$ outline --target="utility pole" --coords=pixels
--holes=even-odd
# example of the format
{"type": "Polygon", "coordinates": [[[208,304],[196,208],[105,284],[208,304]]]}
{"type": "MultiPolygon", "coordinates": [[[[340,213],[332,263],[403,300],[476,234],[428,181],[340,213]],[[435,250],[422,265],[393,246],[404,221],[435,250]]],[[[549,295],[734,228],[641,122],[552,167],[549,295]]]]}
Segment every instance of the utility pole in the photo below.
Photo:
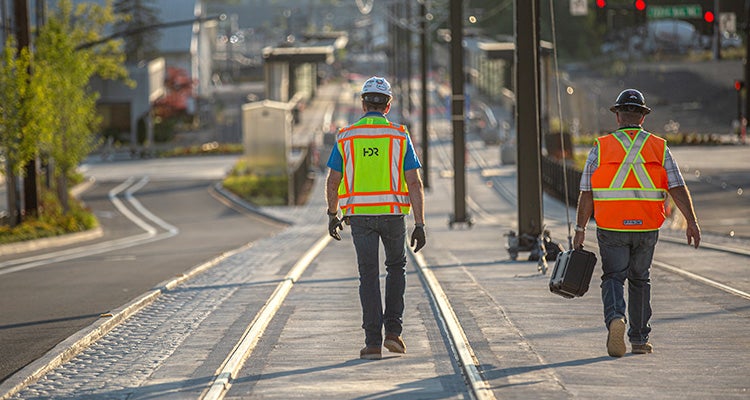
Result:
{"type": "MultiPolygon", "coordinates": [[[[50,189],[52,186],[52,180],[54,176],[54,160],[47,154],[42,154],[40,158],[40,167],[41,171],[44,175],[44,182],[43,184],[46,189],[50,189]]],[[[39,37],[42,28],[46,23],[46,0],[35,0],[36,31],[35,40],[39,37]]]]}
{"type": "Polygon", "coordinates": [[[406,7],[405,16],[407,25],[404,29],[405,37],[405,52],[404,52],[406,60],[406,110],[407,118],[405,122],[410,125],[412,119],[413,105],[411,96],[412,92],[411,78],[413,74],[412,65],[412,56],[411,52],[412,48],[412,9],[411,2],[405,2],[404,6],[406,7]]]}
{"type": "MultiPolygon", "coordinates": [[[[37,175],[37,161],[35,157],[27,163],[25,167],[24,182],[24,211],[27,216],[34,216],[38,215],[38,198],[37,175]]],[[[17,48],[20,55],[21,50],[30,48],[28,4],[27,0],[14,0],[14,12],[16,28],[17,48]]]]}
{"type": "Polygon", "coordinates": [[[428,0],[420,0],[420,13],[421,17],[420,30],[420,59],[421,81],[421,109],[422,129],[421,136],[422,148],[423,184],[424,188],[430,188],[429,167],[429,144],[428,123],[429,109],[427,80],[428,70],[428,57],[427,26],[427,8],[425,2],[428,0]]]}
{"type": "MultiPolygon", "coordinates": [[[[539,0],[516,0],[516,87],[517,155],[517,165],[519,250],[531,250],[530,260],[538,259],[539,253],[538,245],[543,228],[540,132],[540,107],[539,36],[538,32],[539,0]]],[[[542,250],[541,259],[545,258],[542,250]]]]}
{"type": "Polygon", "coordinates": [[[397,1],[397,24],[398,30],[397,51],[398,55],[397,62],[397,68],[398,72],[396,78],[397,83],[399,90],[399,99],[397,103],[399,112],[399,121],[408,125],[408,104],[409,98],[408,65],[409,51],[407,38],[409,34],[408,25],[406,18],[406,4],[397,1]]]}
{"type": "Polygon", "coordinates": [[[465,145],[464,108],[465,104],[464,87],[464,69],[463,64],[464,58],[463,43],[463,13],[461,0],[450,0],[451,53],[451,66],[452,98],[451,106],[453,133],[454,194],[454,213],[450,221],[450,227],[455,223],[466,223],[471,227],[471,222],[467,215],[466,208],[465,157],[465,145]]]}
{"type": "Polygon", "coordinates": [[[37,36],[38,36],[40,28],[45,25],[46,21],[46,0],[35,0],[35,10],[36,18],[37,36]]]}
{"type": "MultiPolygon", "coordinates": [[[[400,52],[399,47],[399,29],[397,21],[399,13],[398,14],[399,5],[392,2],[389,6],[389,13],[391,17],[389,19],[389,34],[390,44],[387,51],[390,75],[395,86],[399,84],[398,77],[399,71],[398,64],[400,52]]],[[[399,112],[392,107],[391,113],[395,115],[402,116],[399,112]]],[[[399,106],[398,101],[397,101],[395,106],[399,106]]]]}
{"type": "Polygon", "coordinates": [[[720,9],[719,0],[713,0],[714,19],[713,24],[712,46],[713,60],[721,60],[720,26],[719,19],[720,13],[720,9]]]}
{"type": "Polygon", "coordinates": [[[0,11],[2,14],[2,36],[3,44],[6,43],[8,38],[11,34],[11,20],[9,16],[9,12],[7,6],[7,0],[0,0],[0,11]]]}
{"type": "MultiPolygon", "coordinates": [[[[7,203],[9,215],[9,224],[11,227],[15,226],[21,222],[20,218],[21,214],[20,197],[18,182],[16,175],[10,164],[10,160],[6,159],[6,169],[5,182],[7,189],[7,203]]],[[[10,14],[7,5],[7,0],[0,0],[0,6],[2,13],[2,23],[3,43],[6,43],[8,38],[12,35],[12,30],[10,14]]]]}
{"type": "Polygon", "coordinates": [[[740,121],[740,138],[743,143],[745,141],[748,118],[750,118],[750,96],[747,94],[750,93],[750,62],[748,58],[750,55],[750,0],[745,0],[745,37],[746,55],[743,59],[743,63],[745,94],[745,108],[744,116],[740,121]]]}

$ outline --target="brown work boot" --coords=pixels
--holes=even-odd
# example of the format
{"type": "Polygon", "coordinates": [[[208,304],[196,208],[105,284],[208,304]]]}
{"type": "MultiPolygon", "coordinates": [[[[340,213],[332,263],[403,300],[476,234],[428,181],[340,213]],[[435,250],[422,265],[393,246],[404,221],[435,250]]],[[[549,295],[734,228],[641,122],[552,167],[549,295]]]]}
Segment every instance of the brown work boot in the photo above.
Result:
{"type": "Polygon", "coordinates": [[[626,351],[626,346],[624,337],[626,326],[624,318],[617,318],[610,321],[608,328],[609,331],[607,341],[607,346],[608,354],[613,357],[622,357],[626,351]]]}
{"type": "Polygon", "coordinates": [[[382,352],[381,347],[370,346],[366,346],[360,350],[360,359],[374,360],[378,360],[382,358],[382,352]]]}
{"type": "Polygon", "coordinates": [[[402,354],[406,352],[406,348],[405,344],[402,339],[399,335],[391,334],[386,334],[384,342],[384,346],[391,352],[398,353],[402,353],[402,354]]]}
{"type": "Polygon", "coordinates": [[[631,344],[633,354],[648,354],[653,353],[654,350],[653,345],[649,342],[642,344],[631,344]]]}

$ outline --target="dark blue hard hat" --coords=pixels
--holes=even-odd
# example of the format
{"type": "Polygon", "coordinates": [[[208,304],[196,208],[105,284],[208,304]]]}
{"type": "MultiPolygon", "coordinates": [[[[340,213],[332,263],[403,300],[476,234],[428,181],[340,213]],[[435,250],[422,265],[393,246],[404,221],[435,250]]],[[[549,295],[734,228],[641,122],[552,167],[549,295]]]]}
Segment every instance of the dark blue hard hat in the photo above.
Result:
{"type": "Polygon", "coordinates": [[[642,93],[635,89],[624,89],[618,96],[614,105],[610,107],[610,111],[615,112],[622,111],[639,112],[645,115],[651,112],[650,108],[646,106],[645,99],[642,93]]]}

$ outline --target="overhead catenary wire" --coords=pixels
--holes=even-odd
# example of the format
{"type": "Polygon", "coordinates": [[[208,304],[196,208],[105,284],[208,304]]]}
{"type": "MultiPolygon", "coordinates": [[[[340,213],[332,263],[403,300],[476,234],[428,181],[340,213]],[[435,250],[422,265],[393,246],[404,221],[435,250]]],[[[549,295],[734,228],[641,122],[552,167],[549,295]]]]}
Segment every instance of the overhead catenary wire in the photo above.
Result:
{"type": "Polygon", "coordinates": [[[568,186],[566,152],[564,136],[562,108],[561,104],[559,68],[558,60],[554,3],[553,1],[549,1],[551,26],[553,64],[556,86],[556,99],[558,112],[559,130],[563,168],[563,172],[564,196],[566,208],[566,218],[568,245],[569,249],[573,249],[571,229],[569,193],[568,186]]]}

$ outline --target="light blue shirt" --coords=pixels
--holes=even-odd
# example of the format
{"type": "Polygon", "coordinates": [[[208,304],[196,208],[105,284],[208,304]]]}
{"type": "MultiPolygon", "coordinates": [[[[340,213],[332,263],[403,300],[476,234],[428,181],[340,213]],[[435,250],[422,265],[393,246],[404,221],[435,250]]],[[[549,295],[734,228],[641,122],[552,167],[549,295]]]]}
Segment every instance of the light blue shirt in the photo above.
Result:
{"type": "MultiPolygon", "coordinates": [[[[414,148],[409,135],[407,135],[406,146],[406,150],[404,164],[404,171],[420,168],[422,166],[414,150],[414,148]]],[[[339,151],[338,147],[335,143],[330,154],[327,164],[328,167],[338,172],[343,172],[343,158],[339,151]]],[[[385,117],[382,113],[374,112],[369,112],[362,117],[375,116],[385,118],[385,117]]]]}

